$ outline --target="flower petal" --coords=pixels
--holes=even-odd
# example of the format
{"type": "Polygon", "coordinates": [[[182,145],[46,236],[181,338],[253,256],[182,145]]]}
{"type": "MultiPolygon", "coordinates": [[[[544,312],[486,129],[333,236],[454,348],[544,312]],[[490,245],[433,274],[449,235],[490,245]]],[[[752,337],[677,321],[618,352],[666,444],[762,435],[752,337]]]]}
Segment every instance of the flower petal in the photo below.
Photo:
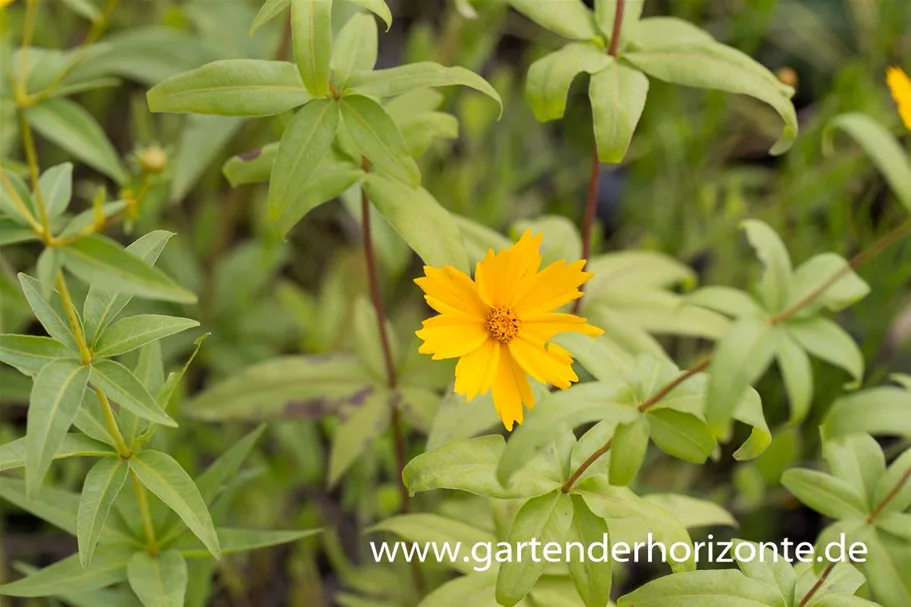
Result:
{"type": "Polygon", "coordinates": [[[425,277],[415,279],[415,283],[425,292],[429,304],[439,312],[456,312],[484,319],[489,311],[478,295],[478,289],[474,282],[464,273],[452,266],[447,265],[442,269],[424,266],[425,277]],[[445,305],[439,307],[433,303],[438,302],[445,305]]]}
{"type": "Polygon", "coordinates": [[[491,387],[498,367],[500,351],[499,345],[495,340],[487,339],[482,346],[470,353],[461,357],[456,366],[454,391],[458,394],[464,395],[469,402],[477,395],[487,393],[491,387]]]}
{"type": "Polygon", "coordinates": [[[540,267],[541,257],[539,250],[544,234],[532,236],[530,230],[525,232],[516,244],[508,248],[501,249],[499,253],[494,254],[493,250],[489,250],[486,257],[476,265],[475,279],[481,299],[490,307],[497,307],[510,304],[524,281],[533,277],[540,267]]]}
{"type": "Polygon", "coordinates": [[[594,275],[589,272],[584,272],[585,260],[579,260],[570,264],[560,261],[552,263],[534,277],[526,286],[511,305],[521,316],[552,311],[582,296],[582,292],[578,288],[594,275]]]}
{"type": "Polygon", "coordinates": [[[887,75],[887,83],[894,99],[898,107],[899,114],[906,128],[911,129],[911,78],[901,69],[896,67],[888,68],[887,75]]]}
{"type": "Polygon", "coordinates": [[[488,333],[482,324],[477,321],[471,323],[461,322],[446,324],[442,321],[431,322],[438,318],[444,318],[448,316],[444,314],[424,322],[424,327],[415,334],[425,342],[420,346],[419,352],[425,354],[433,354],[433,359],[438,360],[463,356],[472,352],[482,346],[488,338],[488,333]]]}
{"type": "Polygon", "coordinates": [[[558,347],[552,351],[550,345],[521,336],[509,342],[509,351],[521,368],[536,380],[542,383],[548,383],[562,389],[570,387],[571,383],[579,380],[572,367],[572,358],[566,355],[564,350],[558,347]]]}
{"type": "Polygon", "coordinates": [[[534,396],[524,371],[513,359],[507,347],[499,344],[500,352],[500,358],[492,388],[492,395],[497,412],[507,430],[512,431],[515,422],[522,423],[524,418],[523,403],[531,409],[534,405],[534,396]]]}
{"type": "Polygon", "coordinates": [[[520,335],[527,335],[543,342],[547,342],[560,333],[569,332],[575,332],[594,337],[603,334],[603,330],[587,323],[586,319],[572,314],[554,313],[539,313],[520,316],[521,325],[520,330],[520,335]]]}

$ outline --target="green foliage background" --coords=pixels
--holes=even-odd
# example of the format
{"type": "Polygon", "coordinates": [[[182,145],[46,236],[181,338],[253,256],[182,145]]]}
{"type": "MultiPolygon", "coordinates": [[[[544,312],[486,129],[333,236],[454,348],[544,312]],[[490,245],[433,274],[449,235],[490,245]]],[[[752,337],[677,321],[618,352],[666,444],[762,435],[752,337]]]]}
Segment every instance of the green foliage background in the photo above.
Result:
{"type": "Polygon", "coordinates": [[[0,362],[0,583],[70,557],[61,564],[0,588],[13,605],[277,605],[375,607],[650,605],[696,607],[707,592],[724,605],[905,607],[911,603],[911,288],[911,249],[907,237],[911,179],[905,133],[883,81],[887,65],[911,66],[911,7],[903,0],[628,0],[620,39],[612,43],[616,1],[536,0],[389,1],[371,0],[19,0],[4,10],[0,73],[0,362]],[[604,338],[559,338],[578,360],[579,386],[545,397],[520,429],[507,438],[487,397],[468,404],[451,392],[453,366],[419,356],[414,332],[429,314],[413,281],[423,264],[469,268],[489,249],[507,245],[526,229],[544,232],[544,260],[577,259],[590,244],[592,279],[580,313],[605,330],[604,338]],[[634,541],[644,529],[672,540],[825,541],[841,532],[871,547],[867,566],[715,569],[705,564],[549,568],[509,565],[480,575],[465,566],[374,564],[368,541],[518,541],[531,536],[598,538],[602,529],[634,541]],[[369,218],[386,319],[378,324],[364,254],[365,217],[369,218]],[[586,233],[585,206],[595,149],[600,182],[593,233],[586,233]],[[30,134],[35,138],[43,203],[30,180],[30,134]],[[124,445],[102,418],[104,394],[112,400],[124,445]],[[51,232],[39,240],[17,201],[45,221],[51,232]],[[126,306],[123,320],[96,311],[112,300],[126,306]],[[589,468],[579,467],[599,446],[614,449],[589,468]],[[22,62],[23,33],[34,32],[22,62]],[[460,472],[467,460],[483,472],[460,472]]]}

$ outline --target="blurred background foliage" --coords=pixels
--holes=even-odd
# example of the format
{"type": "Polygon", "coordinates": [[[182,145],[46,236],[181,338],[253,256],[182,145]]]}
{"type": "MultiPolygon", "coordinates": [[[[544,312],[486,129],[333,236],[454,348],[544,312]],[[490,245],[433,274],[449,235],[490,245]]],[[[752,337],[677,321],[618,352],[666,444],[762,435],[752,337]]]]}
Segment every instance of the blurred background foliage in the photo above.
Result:
{"type": "MultiPolygon", "coordinates": [[[[596,251],[648,250],[667,254],[695,270],[680,289],[702,284],[748,288],[759,269],[738,227],[745,217],[763,219],[781,234],[797,263],[826,250],[849,257],[897,224],[903,210],[889,203],[886,184],[856,147],[841,138],[828,154],[821,146],[826,125],[838,112],[861,111],[902,132],[882,80],[887,65],[911,66],[911,4],[905,0],[648,0],[645,15],[673,15],[695,22],[720,40],[752,55],[795,88],[802,133],[791,152],[773,159],[766,152],[781,127],[778,117],[750,99],[653,83],[645,113],[623,166],[602,166],[596,251]]],[[[267,184],[229,186],[221,165],[277,139],[288,116],[256,121],[228,117],[150,115],[144,92],[160,80],[219,58],[290,58],[285,19],[276,19],[248,37],[249,25],[261,2],[238,0],[124,0],[113,14],[112,26],[82,78],[93,79],[92,70],[118,78],[74,96],[100,123],[121,155],[135,164],[151,149],[164,151],[168,166],[122,234],[168,228],[178,233],[159,263],[167,273],[200,295],[199,307],[138,303],[151,309],[197,318],[211,334],[184,384],[191,393],[281,353],[325,353],[356,346],[351,329],[366,282],[354,198],[321,206],[294,228],[285,242],[264,222],[267,184]]],[[[496,106],[480,96],[452,90],[436,101],[460,119],[459,139],[434,139],[420,161],[425,186],[448,210],[510,237],[548,214],[549,246],[578,256],[578,235],[593,143],[584,77],[574,84],[565,121],[538,124],[523,95],[527,66],[562,42],[507,8],[503,0],[391,0],[395,23],[381,38],[378,68],[424,60],[468,67],[484,75],[504,98],[505,112],[498,122],[496,106]]],[[[405,572],[373,565],[362,530],[399,509],[392,441],[382,437],[336,488],[327,489],[328,444],[338,420],[306,407],[288,407],[268,429],[247,475],[258,480],[241,488],[231,517],[247,527],[326,527],[323,538],[218,562],[211,604],[247,606],[336,604],[353,607],[393,605],[405,572]]],[[[703,468],[658,455],[651,457],[639,484],[651,490],[688,492],[724,502],[741,521],[738,537],[766,541],[782,537],[813,542],[822,523],[779,486],[781,471],[819,453],[818,422],[849,377],[843,372],[815,361],[816,393],[813,412],[804,429],[779,426],[771,449],[755,463],[735,464],[729,457],[703,468]]],[[[889,373],[911,369],[911,246],[895,247],[863,269],[873,292],[840,320],[860,342],[868,362],[867,383],[880,383],[889,373]]],[[[380,218],[375,235],[387,306],[406,359],[415,352],[413,332],[427,313],[413,280],[419,261],[380,218]]],[[[0,501],[0,578],[18,561],[43,565],[75,551],[75,541],[0,501]]],[[[156,438],[193,474],[251,429],[249,423],[189,424],[156,438]]],[[[34,45],[48,49],[74,49],[89,27],[84,11],[93,0],[54,0],[42,3],[34,45]]],[[[6,247],[0,261],[0,332],[28,331],[31,315],[16,286],[15,273],[34,267],[38,247],[6,247]]],[[[0,368],[0,443],[23,433],[29,381],[7,368],[0,368]]],[[[0,157],[22,160],[11,100],[0,96],[0,157]]],[[[708,344],[692,337],[658,335],[661,346],[683,367],[694,361],[708,344]]],[[[440,507],[459,519],[508,521],[484,500],[462,499],[440,507]]],[[[773,373],[759,387],[770,423],[785,424],[788,403],[773,373]]],[[[85,164],[76,164],[76,203],[90,209],[96,188],[115,186],[85,164]]],[[[198,332],[164,342],[166,359],[176,366],[187,357],[198,332]]],[[[58,485],[73,486],[83,477],[83,463],[71,460],[55,467],[58,485]]],[[[71,159],[55,142],[38,140],[44,167],[71,159]]],[[[10,32],[20,32],[23,10],[9,10],[10,32]]],[[[60,62],[59,51],[33,52],[34,61],[60,62]]],[[[423,377],[429,387],[445,388],[447,378],[423,377]]],[[[629,584],[644,581],[651,573],[633,569],[629,584]]],[[[423,437],[411,436],[412,455],[423,449],[423,437]]]]}

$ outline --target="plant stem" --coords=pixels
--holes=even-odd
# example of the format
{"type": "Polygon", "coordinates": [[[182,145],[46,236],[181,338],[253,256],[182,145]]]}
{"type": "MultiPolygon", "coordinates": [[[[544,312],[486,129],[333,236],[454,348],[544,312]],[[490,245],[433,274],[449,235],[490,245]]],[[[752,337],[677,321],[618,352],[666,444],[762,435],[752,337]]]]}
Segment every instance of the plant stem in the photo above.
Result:
{"type": "Polygon", "coordinates": [[[88,347],[82,325],[78,318],[73,303],[72,298],[67,286],[62,270],[58,270],[56,280],[57,285],[68,321],[76,339],[83,365],[87,365],[91,364],[93,357],[91,352],[88,347]]]}
{"type": "Polygon", "coordinates": [[[777,315],[772,320],[772,324],[778,325],[788,320],[800,311],[812,303],[838,282],[891,246],[907,235],[911,234],[911,221],[905,221],[871,246],[858,254],[841,270],[833,275],[805,297],[777,315]]]}
{"type": "Polygon", "coordinates": [[[49,221],[46,207],[39,181],[40,173],[40,167],[38,162],[35,144],[30,125],[27,120],[24,107],[19,106],[17,110],[22,138],[24,148],[31,182],[39,215],[39,219],[42,227],[45,233],[50,234],[49,221]]]}
{"type": "Polygon", "coordinates": [[[611,449],[612,443],[612,439],[609,439],[605,444],[586,459],[564,484],[561,489],[563,493],[569,493],[572,488],[578,480],[585,472],[590,467],[601,457],[611,449]]]}
{"type": "Polygon", "coordinates": [[[46,242],[50,235],[44,229],[40,223],[34,216],[26,204],[21,198],[6,174],[6,171],[0,165],[0,181],[5,189],[9,192],[13,204],[35,233],[46,242]]]}
{"type": "MultiPolygon", "coordinates": [[[[587,262],[591,255],[591,240],[596,215],[600,176],[600,162],[596,145],[592,155],[590,177],[582,226],[582,259],[587,262]]],[[[613,26],[608,52],[610,56],[614,58],[618,56],[626,0],[617,0],[613,26]]],[[[578,314],[581,308],[582,298],[578,298],[573,305],[573,313],[578,314]]]]}
{"type": "Polygon", "coordinates": [[[911,479],[911,468],[909,468],[902,476],[894,488],[890,492],[878,505],[870,514],[867,518],[867,522],[871,524],[884,512],[886,507],[895,499],[904,487],[911,479]]]}
{"type": "MultiPolygon", "coordinates": [[[[858,269],[906,235],[911,234],[911,221],[906,221],[854,257],[847,266],[822,283],[817,289],[788,309],[771,319],[773,325],[780,324],[811,304],[828,290],[852,271],[858,269]]],[[[711,357],[684,372],[660,389],[650,398],[639,406],[639,412],[645,412],[665,398],[668,394],[692,377],[707,370],[711,363],[711,357]]],[[[610,450],[611,441],[608,441],[603,447],[594,453],[575,471],[562,487],[563,493],[568,493],[581,475],[599,458],[610,450]]],[[[911,480],[911,469],[902,478],[898,485],[870,516],[875,518],[898,493],[903,485],[911,480]]]]}
{"type": "Polygon", "coordinates": [[[801,600],[797,607],[805,607],[813,596],[815,595],[825,582],[834,569],[836,562],[830,562],[814,584],[801,600]]]}
{"type": "Polygon", "coordinates": [[[34,35],[38,0],[26,0],[26,9],[23,26],[23,32],[20,46],[19,67],[19,78],[13,93],[16,98],[24,98],[26,95],[26,83],[28,72],[28,64],[27,55],[34,35]]]}
{"type": "Polygon", "coordinates": [[[147,539],[147,550],[150,555],[154,557],[158,555],[158,548],[156,540],[154,527],[147,498],[144,487],[135,472],[131,469],[130,474],[140,513],[147,539]]]}
{"type": "Polygon", "coordinates": [[[126,443],[117,423],[111,404],[106,395],[97,387],[94,389],[95,393],[103,412],[108,431],[115,443],[115,446],[120,457],[127,460],[133,456],[133,453],[126,443]]]}

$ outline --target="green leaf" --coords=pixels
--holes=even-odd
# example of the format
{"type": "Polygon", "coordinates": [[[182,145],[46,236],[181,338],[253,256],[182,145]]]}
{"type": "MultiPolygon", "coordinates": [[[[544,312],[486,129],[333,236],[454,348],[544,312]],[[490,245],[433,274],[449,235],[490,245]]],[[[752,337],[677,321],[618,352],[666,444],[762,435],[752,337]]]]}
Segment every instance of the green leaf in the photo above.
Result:
{"type": "Polygon", "coordinates": [[[786,333],[780,338],[776,355],[787,393],[791,410],[790,423],[797,424],[804,420],[809,412],[812,401],[814,387],[811,363],[809,357],[797,341],[786,333]]]}
{"type": "Polygon", "coordinates": [[[864,362],[863,355],[855,341],[847,332],[834,322],[826,318],[819,317],[806,320],[792,320],[785,324],[786,333],[811,354],[845,370],[851,375],[854,381],[848,386],[855,388],[861,384],[864,372],[864,362]]]}
{"type": "Polygon", "coordinates": [[[42,296],[42,284],[37,280],[20,272],[18,276],[23,292],[36,317],[51,337],[62,343],[73,352],[79,352],[78,345],[67,317],[59,294],[55,291],[51,294],[50,301],[42,296]]]}
{"type": "Polygon", "coordinates": [[[581,0],[551,0],[544,2],[537,0],[509,0],[509,4],[518,11],[539,25],[567,38],[582,40],[591,40],[599,37],[594,21],[594,16],[581,0]]]}
{"type": "Polygon", "coordinates": [[[784,153],[790,148],[797,136],[798,126],[796,111],[787,94],[783,91],[782,86],[766,68],[748,56],[735,49],[713,42],[705,42],[683,46],[659,48],[648,48],[624,53],[623,58],[654,78],[675,84],[718,90],[751,96],[771,106],[781,117],[785,124],[783,133],[770,152],[775,155],[784,153]]]}
{"type": "Polygon", "coordinates": [[[126,461],[118,457],[103,459],[96,463],[88,473],[84,483],[77,514],[77,533],[80,562],[85,569],[90,566],[98,542],[104,529],[109,511],[127,478],[129,467],[126,461]]]}
{"type": "Polygon", "coordinates": [[[684,296],[683,304],[702,307],[712,310],[737,318],[747,315],[756,316],[761,316],[764,312],[757,302],[748,294],[733,288],[720,286],[706,286],[684,296]]]}
{"type": "Polygon", "coordinates": [[[911,163],[906,152],[893,135],[884,127],[869,116],[859,113],[847,113],[836,117],[824,134],[824,147],[831,150],[834,129],[842,130],[848,134],[857,142],[883,175],[895,195],[910,213],[911,211],[911,163]]]}
{"type": "Polygon", "coordinates": [[[704,464],[715,448],[715,439],[712,433],[703,421],[693,415],[669,409],[658,409],[647,414],[649,433],[652,439],[661,450],[682,460],[698,464],[704,464]]]}
{"type": "Polygon", "coordinates": [[[537,119],[542,122],[563,118],[565,111],[569,89],[576,76],[583,72],[594,74],[608,67],[612,62],[611,58],[595,45],[590,43],[570,43],[559,50],[549,54],[532,64],[529,68],[526,83],[526,95],[537,119]]]}
{"type": "Polygon", "coordinates": [[[198,322],[191,319],[159,315],[148,314],[128,317],[113,324],[99,336],[95,350],[95,357],[109,357],[118,356],[174,334],[199,326],[198,322]]]}
{"type": "Polygon", "coordinates": [[[326,155],[335,138],[339,123],[339,104],[334,101],[318,99],[308,104],[295,115],[283,134],[271,174],[269,193],[269,215],[273,220],[278,219],[294,202],[303,188],[315,173],[320,162],[326,155]]]}
{"type": "MultiPolygon", "coordinates": [[[[55,460],[73,457],[111,457],[116,456],[116,452],[105,444],[81,434],[73,433],[65,436],[53,457],[55,460]]],[[[27,438],[23,437],[0,446],[0,471],[24,467],[26,463],[27,438]]]]}
{"type": "Polygon", "coordinates": [[[154,557],[145,552],[136,552],[129,560],[127,571],[129,584],[132,589],[146,607],[183,607],[188,583],[188,569],[184,558],[176,550],[168,550],[154,557]]]}
{"type": "MultiPolygon", "coordinates": [[[[461,521],[433,514],[405,514],[384,520],[366,530],[366,534],[384,531],[393,533],[408,541],[419,544],[448,542],[453,545],[461,541],[461,546],[472,546],[483,543],[496,544],[496,538],[493,534],[461,521]]],[[[444,561],[440,564],[450,565],[456,570],[469,575],[486,566],[484,560],[475,560],[469,556],[469,560],[455,559],[450,562],[444,561]]]]}
{"type": "Polygon", "coordinates": [[[333,52],[331,64],[334,79],[338,85],[344,87],[352,75],[357,72],[373,70],[377,60],[378,32],[375,19],[371,15],[361,14],[353,15],[340,31],[338,36],[333,45],[333,52]]]}
{"type": "Polygon", "coordinates": [[[39,238],[30,227],[26,227],[14,220],[4,217],[0,217],[0,246],[3,246],[36,240],[39,238]]]}
{"type": "Polygon", "coordinates": [[[141,418],[169,427],[177,427],[177,423],[167,415],[148,391],[129,369],[117,362],[110,360],[95,361],[92,366],[91,383],[99,389],[120,406],[141,418]]]}
{"type": "Polygon", "coordinates": [[[384,0],[348,0],[352,3],[362,7],[370,11],[381,18],[387,25],[387,32],[391,26],[393,18],[390,9],[384,0]]]}
{"type": "Polygon", "coordinates": [[[852,434],[825,441],[823,447],[823,455],[834,475],[849,483],[864,498],[869,511],[878,503],[875,499],[877,485],[886,473],[885,457],[879,443],[868,434],[852,434]]]}
{"type": "Polygon", "coordinates": [[[641,605],[652,607],[705,607],[708,603],[715,607],[782,607],[786,606],[776,587],[746,577],[738,571],[698,571],[659,578],[620,598],[617,603],[618,607],[637,607],[641,605]]]}
{"type": "Polygon", "coordinates": [[[300,75],[306,89],[315,97],[327,97],[330,92],[330,66],[332,50],[332,0],[291,0],[291,25],[293,33],[294,53],[300,75]]]}
{"type": "Polygon", "coordinates": [[[26,478],[27,492],[31,498],[37,495],[53,460],[77,414],[91,371],[91,367],[83,366],[77,361],[62,359],[51,362],[43,367],[35,378],[29,403],[27,423],[26,478]]]}
{"type": "Polygon", "coordinates": [[[66,210],[70,202],[72,194],[72,175],[73,167],[72,163],[67,162],[51,167],[42,173],[39,180],[39,185],[47,213],[50,218],[57,217],[66,210]]]}
{"type": "Polygon", "coordinates": [[[180,465],[169,455],[148,449],[136,455],[129,462],[131,471],[137,476],[141,483],[179,515],[187,526],[202,542],[213,556],[218,560],[221,555],[218,538],[206,505],[196,485],[180,465]]]}
{"type": "Polygon", "coordinates": [[[265,182],[270,179],[273,165],[278,152],[279,143],[271,143],[261,147],[232,157],[223,164],[222,171],[231,186],[235,188],[241,185],[265,182]]]}
{"type": "Polygon", "coordinates": [[[804,317],[813,316],[824,307],[832,311],[840,311],[862,299],[870,292],[869,286],[850,267],[845,259],[835,254],[825,253],[813,257],[799,267],[791,279],[784,308],[788,309],[796,304],[801,303],[835,276],[845,273],[838,281],[826,288],[824,292],[814,296],[814,300],[799,311],[794,317],[804,317]]]}
{"type": "Polygon", "coordinates": [[[0,586],[0,595],[22,597],[41,597],[97,590],[126,580],[127,561],[134,552],[133,547],[115,546],[101,546],[96,550],[91,567],[82,568],[78,555],[74,555],[41,570],[23,579],[0,586]]]}
{"type": "Polygon", "coordinates": [[[651,494],[643,496],[646,501],[660,506],[666,510],[682,523],[687,529],[717,526],[724,526],[737,527],[738,523],[732,514],[719,505],[713,502],[680,494],[651,494]]]}
{"type": "MultiPolygon", "coordinates": [[[[86,336],[87,341],[94,346],[96,337],[109,325],[131,300],[133,296],[113,291],[107,291],[93,284],[89,289],[83,308],[86,336]]],[[[151,266],[155,264],[165,245],[174,234],[170,232],[160,230],[151,232],[141,237],[128,246],[125,250],[151,266]]]]}
{"type": "Polygon", "coordinates": [[[37,219],[37,209],[28,187],[20,176],[0,166],[3,179],[0,179],[0,212],[9,216],[12,221],[19,225],[27,226],[28,222],[20,210],[20,204],[24,205],[33,218],[37,219]],[[6,186],[8,180],[11,190],[6,186]]]}
{"type": "MultiPolygon", "coordinates": [[[[127,206],[127,202],[123,200],[116,201],[103,204],[97,211],[94,206],[80,213],[73,218],[60,233],[58,237],[68,239],[77,237],[81,238],[86,231],[94,231],[94,226],[100,217],[107,219],[125,210],[127,206]]],[[[59,253],[59,247],[54,250],[59,253]]]]}
{"type": "Polygon", "coordinates": [[[494,597],[497,579],[496,575],[488,573],[461,576],[445,583],[437,588],[423,599],[418,607],[464,607],[468,604],[472,607],[498,607],[498,603],[494,597]]]}
{"type": "Polygon", "coordinates": [[[589,95],[593,113],[595,137],[600,162],[620,163],[625,157],[634,132],[644,109],[649,88],[648,78],[637,70],[628,67],[613,59],[605,69],[591,76],[589,95]]]}
{"type": "Polygon", "coordinates": [[[730,432],[730,419],[735,408],[747,388],[765,372],[773,357],[779,340],[777,331],[770,325],[754,317],[746,316],[737,320],[716,346],[710,367],[706,408],[706,419],[716,436],[724,437],[730,432]]]}
{"type": "Polygon", "coordinates": [[[155,268],[136,256],[127,252],[113,241],[101,236],[89,236],[61,248],[65,259],[66,267],[81,279],[91,285],[96,285],[101,289],[117,293],[180,303],[196,303],[196,295],[177,284],[161,271],[155,268]]]}
{"type": "Polygon", "coordinates": [[[280,234],[284,236],[308,213],[315,207],[344,193],[365,175],[364,171],[337,153],[330,152],[322,158],[308,182],[296,194],[284,211],[274,222],[280,234]]]}
{"type": "Polygon", "coordinates": [[[66,99],[58,98],[47,100],[28,109],[26,115],[29,124],[44,137],[99,171],[110,177],[119,184],[126,184],[128,177],[116,151],[95,119],[77,103],[66,99]]]}
{"type": "MultiPolygon", "coordinates": [[[[609,604],[612,582],[612,565],[609,553],[603,555],[603,560],[590,558],[590,554],[586,553],[581,560],[570,559],[568,563],[569,573],[579,595],[586,607],[605,607],[609,604]]],[[[573,511],[572,523],[565,542],[576,542],[587,547],[603,541],[609,534],[608,528],[604,520],[594,514],[579,495],[570,495],[573,511]]]]}
{"type": "Polygon", "coordinates": [[[312,98],[304,87],[299,74],[294,65],[288,62],[245,59],[213,61],[201,67],[170,78],[151,88],[147,94],[150,111],[239,116],[269,116],[291,110],[308,102],[312,98]]]}
{"type": "Polygon", "coordinates": [[[383,391],[369,395],[360,407],[336,429],[332,442],[327,483],[330,487],[334,486],[351,465],[368,449],[375,439],[386,432],[391,421],[392,409],[396,403],[390,402],[393,397],[391,393],[383,391]]]}
{"type": "Polygon", "coordinates": [[[785,301],[789,294],[792,269],[790,257],[784,244],[776,232],[766,224],[758,220],[745,220],[742,225],[748,240],[765,268],[759,287],[760,295],[767,309],[772,312],[777,312],[783,309],[785,301]]]}
{"type": "Polygon", "coordinates": [[[265,0],[265,1],[255,17],[249,31],[249,36],[252,36],[256,30],[279,14],[290,6],[291,0],[265,0]]]}
{"type": "Polygon", "coordinates": [[[831,518],[840,519],[866,516],[868,511],[865,498],[845,481],[836,477],[813,470],[803,469],[790,469],[785,472],[781,480],[782,484],[802,502],[811,508],[831,518]]]}
{"type": "MultiPolygon", "coordinates": [[[[514,546],[521,542],[528,542],[536,538],[543,546],[550,542],[564,542],[573,520],[573,506],[569,495],[558,490],[529,500],[518,511],[509,533],[508,542],[514,546]]],[[[496,588],[496,600],[505,607],[511,607],[523,599],[544,571],[546,562],[540,558],[538,563],[530,559],[518,559],[502,563],[499,570],[496,588]]]]}
{"type": "Polygon", "coordinates": [[[169,196],[172,203],[182,201],[197,183],[206,170],[228,145],[244,124],[244,119],[232,116],[192,115],[186,119],[180,137],[176,156],[170,163],[173,168],[170,178],[169,196]]]}
{"type": "Polygon", "coordinates": [[[882,512],[905,512],[911,505],[911,456],[911,450],[907,450],[894,461],[876,485],[873,494],[873,504],[882,504],[889,500],[882,512]]]}
{"type": "Polygon", "coordinates": [[[911,392],[891,387],[881,387],[863,391],[843,397],[835,402],[822,425],[821,431],[824,437],[829,438],[860,432],[883,435],[893,435],[911,437],[911,392]]]}
{"type": "Polygon", "coordinates": [[[880,604],[891,607],[902,607],[911,603],[911,579],[908,574],[911,569],[911,547],[904,541],[894,538],[871,526],[864,525],[850,538],[854,541],[863,543],[867,548],[866,562],[860,564],[869,588],[880,604]]]}
{"type": "Polygon", "coordinates": [[[503,437],[498,434],[453,442],[418,456],[407,464],[403,473],[403,481],[412,494],[419,492],[444,488],[465,491],[473,494],[500,499],[512,499],[536,497],[545,494],[562,485],[562,479],[553,463],[541,457],[536,457],[512,476],[508,484],[504,486],[497,479],[497,468],[506,447],[503,437]]]}
{"type": "Polygon", "coordinates": [[[501,483],[506,484],[533,459],[534,455],[553,442],[560,432],[571,430],[583,424],[607,420],[614,423],[633,423],[639,416],[638,411],[624,400],[628,389],[623,383],[615,380],[604,382],[591,382],[577,385],[565,390],[549,394],[539,402],[533,410],[529,412],[526,421],[513,432],[497,468],[497,476],[501,483]]]}
{"type": "Polygon", "coordinates": [[[653,49],[683,47],[715,42],[712,36],[704,30],[693,24],[675,17],[656,16],[642,19],[636,24],[633,32],[632,41],[636,47],[653,49]]]}
{"type": "Polygon", "coordinates": [[[35,375],[47,364],[56,359],[66,358],[70,359],[75,358],[75,354],[60,342],[54,339],[46,337],[23,335],[0,335],[0,361],[12,366],[29,375],[35,375]]]}
{"type": "Polygon", "coordinates": [[[798,581],[794,567],[786,560],[780,557],[777,550],[756,543],[739,540],[735,540],[734,554],[739,568],[745,576],[754,580],[772,585],[778,588],[785,605],[791,605],[795,596],[795,591],[798,581]],[[750,544],[755,552],[751,553],[759,556],[750,560],[744,560],[737,558],[737,548],[742,544],[750,544]]]}
{"type": "MultiPolygon", "coordinates": [[[[218,532],[219,541],[222,553],[226,555],[246,552],[293,542],[321,533],[321,530],[274,531],[220,528],[218,532]]],[[[211,556],[196,539],[187,537],[187,541],[181,540],[176,547],[184,557],[190,559],[211,558],[211,556]],[[190,547],[191,541],[199,547],[190,547]]]]}
{"type": "Polygon", "coordinates": [[[211,505],[226,484],[237,475],[243,462],[248,456],[266,428],[264,424],[259,426],[233,445],[216,459],[197,479],[197,485],[200,493],[205,503],[211,505]]]}
{"type": "Polygon", "coordinates": [[[649,423],[646,416],[640,416],[634,422],[618,426],[613,436],[611,449],[616,455],[612,456],[610,461],[609,476],[611,485],[618,486],[627,486],[635,479],[643,463],[649,443],[649,423]]]}
{"type": "Polygon", "coordinates": [[[93,23],[101,17],[100,11],[92,4],[91,0],[63,0],[64,3],[72,10],[86,19],[93,23]]]}
{"type": "Polygon", "coordinates": [[[502,111],[502,101],[498,93],[485,79],[468,69],[457,66],[448,67],[432,62],[417,62],[392,68],[372,71],[364,71],[353,74],[346,86],[359,94],[384,98],[397,96],[421,88],[452,86],[463,86],[471,88],[486,95],[500,104],[502,111]]]}
{"type": "Polygon", "coordinates": [[[205,390],[183,408],[186,414],[196,419],[211,420],[262,420],[302,417],[322,417],[336,410],[340,405],[353,401],[362,402],[374,389],[364,378],[364,369],[351,357],[339,355],[328,358],[322,357],[291,356],[278,358],[255,365],[237,373],[232,377],[205,390]]]}
{"type": "Polygon", "coordinates": [[[409,153],[407,145],[393,120],[379,104],[369,98],[359,95],[345,96],[339,103],[346,131],[362,155],[366,157],[381,174],[385,174],[414,188],[420,185],[420,171],[409,153]]]}
{"type": "Polygon", "coordinates": [[[403,239],[421,258],[425,264],[436,267],[451,265],[464,272],[468,271],[468,259],[461,236],[461,231],[450,213],[436,201],[431,194],[422,188],[414,189],[378,174],[372,173],[366,176],[363,183],[364,192],[377,209],[403,239]]]}

